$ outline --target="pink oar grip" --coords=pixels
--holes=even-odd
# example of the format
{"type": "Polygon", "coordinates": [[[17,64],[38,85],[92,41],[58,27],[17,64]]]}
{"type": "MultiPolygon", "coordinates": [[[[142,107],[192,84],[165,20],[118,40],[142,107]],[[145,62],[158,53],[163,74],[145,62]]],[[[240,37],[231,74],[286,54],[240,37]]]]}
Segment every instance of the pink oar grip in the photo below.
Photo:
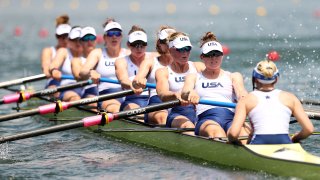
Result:
{"type": "MultiPolygon", "coordinates": [[[[84,125],[82,126],[84,127],[88,127],[97,125],[101,124],[102,115],[96,115],[98,116],[93,116],[87,117],[82,120],[84,125]]],[[[107,114],[108,118],[108,122],[114,121],[113,120],[113,115],[111,114],[107,114]]]]}
{"type": "MultiPolygon", "coordinates": [[[[39,111],[40,114],[44,114],[53,113],[55,112],[56,104],[54,103],[52,104],[45,105],[38,107],[39,111]]],[[[67,102],[62,102],[62,109],[64,110],[68,109],[69,103],[67,102]]]]}
{"type": "Polygon", "coordinates": [[[97,116],[92,116],[84,118],[82,121],[83,121],[83,125],[84,127],[88,127],[100,124],[101,122],[101,120],[102,116],[100,115],[95,115],[97,116]]]}
{"type": "MultiPolygon", "coordinates": [[[[20,94],[19,93],[15,94],[6,95],[3,97],[3,101],[6,105],[7,104],[15,102],[18,102],[20,97],[20,94]]],[[[30,93],[24,93],[25,99],[26,100],[30,98],[30,93]]]]}

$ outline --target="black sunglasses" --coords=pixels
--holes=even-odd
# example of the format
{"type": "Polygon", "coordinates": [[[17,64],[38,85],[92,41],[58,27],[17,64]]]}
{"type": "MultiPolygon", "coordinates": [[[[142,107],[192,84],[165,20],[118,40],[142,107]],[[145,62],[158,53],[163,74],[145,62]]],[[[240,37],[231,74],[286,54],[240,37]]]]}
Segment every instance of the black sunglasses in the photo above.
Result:
{"type": "Polygon", "coordinates": [[[192,48],[191,46],[184,46],[186,47],[179,48],[175,48],[177,52],[181,53],[186,52],[190,52],[192,48]]]}
{"type": "Polygon", "coordinates": [[[202,54],[203,56],[208,58],[212,57],[216,57],[223,56],[223,53],[219,51],[215,50],[211,51],[206,54],[202,54]]]}
{"type": "Polygon", "coordinates": [[[162,44],[167,44],[167,39],[161,39],[163,40],[159,39],[159,43],[162,44]]]}
{"type": "Polygon", "coordinates": [[[132,47],[139,48],[147,46],[147,43],[145,42],[143,42],[139,41],[141,42],[136,42],[130,43],[131,48],[132,47]]]}
{"type": "Polygon", "coordinates": [[[67,39],[68,38],[68,34],[63,34],[59,35],[56,35],[56,38],[67,39]]]}

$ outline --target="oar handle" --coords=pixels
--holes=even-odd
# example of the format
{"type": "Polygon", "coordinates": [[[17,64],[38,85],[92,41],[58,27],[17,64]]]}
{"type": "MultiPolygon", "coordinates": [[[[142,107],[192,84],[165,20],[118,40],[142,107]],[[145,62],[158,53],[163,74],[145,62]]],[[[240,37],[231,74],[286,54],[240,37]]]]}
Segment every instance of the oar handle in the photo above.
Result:
{"type": "Polygon", "coordinates": [[[28,92],[18,92],[14,94],[5,95],[1,100],[0,98],[0,104],[7,104],[17,102],[21,102],[27,100],[31,98],[32,94],[28,92]]]}

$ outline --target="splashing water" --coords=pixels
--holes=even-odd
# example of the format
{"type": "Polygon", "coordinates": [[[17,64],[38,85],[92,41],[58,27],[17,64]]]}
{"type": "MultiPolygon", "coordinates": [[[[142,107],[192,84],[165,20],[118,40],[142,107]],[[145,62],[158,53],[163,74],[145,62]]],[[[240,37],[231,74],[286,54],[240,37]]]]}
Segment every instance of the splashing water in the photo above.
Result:
{"type": "Polygon", "coordinates": [[[9,146],[7,142],[5,143],[0,144],[0,159],[5,159],[3,160],[8,159],[9,151],[9,146]]]}

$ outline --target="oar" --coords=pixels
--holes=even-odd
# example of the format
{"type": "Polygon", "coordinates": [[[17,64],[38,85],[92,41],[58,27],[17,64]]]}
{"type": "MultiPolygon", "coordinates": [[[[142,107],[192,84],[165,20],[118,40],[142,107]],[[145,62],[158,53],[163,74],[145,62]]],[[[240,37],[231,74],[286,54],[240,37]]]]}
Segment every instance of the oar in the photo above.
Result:
{"type": "Polygon", "coordinates": [[[320,102],[319,101],[311,100],[300,100],[302,104],[303,103],[304,104],[315,105],[319,106],[320,104],[320,102]]]}
{"type": "Polygon", "coordinates": [[[158,127],[155,127],[151,128],[127,128],[109,129],[98,129],[94,132],[105,132],[109,133],[120,132],[182,132],[193,131],[196,129],[192,128],[172,128],[158,127]]]}
{"type": "MultiPolygon", "coordinates": [[[[235,108],[236,106],[236,104],[235,103],[221,102],[208,100],[204,99],[200,99],[199,102],[201,104],[211,105],[216,106],[224,107],[235,108]]],[[[315,112],[311,112],[307,111],[306,112],[311,119],[320,120],[320,113],[315,112]]],[[[102,82],[106,82],[110,83],[119,84],[119,81],[117,80],[106,78],[100,78],[101,83],[102,82]]],[[[63,74],[62,79],[74,79],[74,77],[69,75],[64,75],[63,74]]],[[[149,88],[156,88],[156,85],[151,83],[147,83],[146,86],[149,88]]]]}
{"type": "Polygon", "coordinates": [[[105,100],[117,98],[125,96],[134,94],[134,90],[125,90],[123,91],[117,92],[98,96],[90,98],[86,98],[75,101],[67,102],[62,102],[58,101],[58,102],[40,106],[37,108],[26,111],[0,116],[0,122],[6,121],[18,118],[30,116],[38,114],[58,113],[69,108],[92,103],[105,100]]]}
{"type": "Polygon", "coordinates": [[[61,131],[78,128],[81,127],[88,127],[98,125],[104,125],[115,120],[128,117],[146,113],[160,110],[174,107],[175,106],[180,105],[180,101],[178,100],[172,100],[174,101],[170,101],[153,105],[148,106],[141,108],[133,109],[120,112],[116,113],[108,113],[100,115],[92,116],[84,118],[81,120],[73,122],[49,127],[31,131],[21,133],[13,135],[6,136],[4,137],[0,137],[0,143],[8,142],[26,138],[38,136],[61,131]]]}
{"type": "MultiPolygon", "coordinates": [[[[199,103],[202,104],[217,106],[224,107],[235,108],[236,104],[235,103],[221,102],[208,100],[202,99],[200,99],[199,103]]],[[[117,80],[112,79],[108,78],[100,78],[100,82],[106,82],[111,83],[118,84],[121,83],[117,80]]],[[[146,83],[146,87],[151,88],[156,88],[156,85],[151,83],[146,83]]],[[[74,77],[69,75],[64,75],[63,74],[62,79],[74,79],[74,77]]]]}
{"type": "Polygon", "coordinates": [[[94,82],[91,80],[86,80],[88,81],[83,81],[72,84],[61,86],[54,88],[46,89],[37,91],[32,93],[33,92],[21,92],[13,94],[7,95],[6,95],[1,99],[0,100],[0,105],[3,104],[7,104],[17,102],[22,102],[27,100],[33,97],[37,97],[46,95],[53,94],[60,91],[81,87],[92,84],[94,82]]]}
{"type": "Polygon", "coordinates": [[[46,75],[44,74],[38,74],[40,75],[36,75],[23,78],[12,80],[4,82],[1,82],[0,84],[0,88],[8,87],[9,86],[21,84],[25,83],[39,80],[47,78],[46,77],[46,75]]]}

